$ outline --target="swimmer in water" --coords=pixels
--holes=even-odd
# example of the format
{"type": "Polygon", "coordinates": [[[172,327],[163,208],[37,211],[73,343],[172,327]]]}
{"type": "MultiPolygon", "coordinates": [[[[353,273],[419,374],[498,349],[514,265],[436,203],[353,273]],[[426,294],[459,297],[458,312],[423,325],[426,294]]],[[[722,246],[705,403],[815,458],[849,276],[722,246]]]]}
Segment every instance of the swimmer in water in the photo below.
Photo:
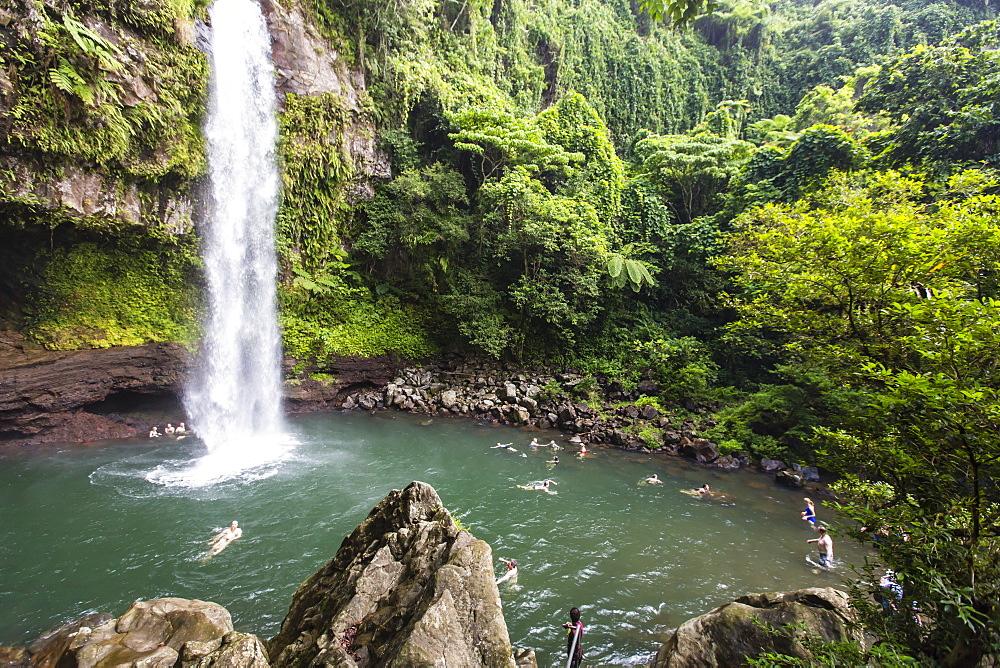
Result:
{"type": "Polygon", "coordinates": [[[499,448],[504,449],[510,449],[516,451],[511,447],[513,443],[502,444],[504,443],[498,443],[494,446],[491,446],[490,450],[491,449],[495,449],[499,448]]]}
{"type": "Polygon", "coordinates": [[[657,474],[654,473],[648,477],[639,482],[642,484],[661,484],[664,482],[659,479],[657,474]]]}
{"type": "Polygon", "coordinates": [[[550,440],[550,442],[546,445],[549,447],[553,449],[554,450],[560,450],[563,448],[557,444],[554,440],[550,440]]]}
{"type": "Polygon", "coordinates": [[[221,552],[233,541],[241,537],[242,533],[242,529],[238,527],[238,523],[235,519],[229,527],[225,528],[209,541],[210,549],[207,557],[214,556],[221,552]]]}
{"type": "Polygon", "coordinates": [[[577,454],[580,458],[588,454],[588,450],[587,450],[585,445],[581,444],[581,448],[577,454]]]}
{"type": "Polygon", "coordinates": [[[518,488],[533,491],[544,491],[550,494],[555,494],[558,493],[550,489],[550,485],[559,484],[549,479],[546,480],[533,482],[528,485],[517,485],[518,488]]]}
{"type": "Polygon", "coordinates": [[[515,582],[518,574],[518,565],[516,559],[507,559],[501,558],[500,561],[506,565],[508,570],[505,574],[496,580],[497,585],[508,581],[515,582]]]}
{"type": "Polygon", "coordinates": [[[175,429],[175,434],[182,434],[186,433],[187,429],[186,431],[185,423],[181,422],[175,429]]]}
{"type": "Polygon", "coordinates": [[[534,448],[538,447],[542,444],[539,443],[537,438],[533,438],[531,442],[530,444],[529,442],[529,447],[534,448]]]}
{"type": "Polygon", "coordinates": [[[171,423],[168,423],[165,428],[163,433],[166,435],[174,435],[175,431],[175,429],[172,425],[171,423]]]}
{"type": "Polygon", "coordinates": [[[559,457],[555,454],[551,460],[547,460],[546,463],[550,465],[550,468],[553,467],[559,463],[559,457]]]}
{"type": "Polygon", "coordinates": [[[158,431],[157,426],[153,426],[149,432],[148,437],[151,438],[156,438],[161,437],[161,435],[158,431]]]}
{"type": "Polygon", "coordinates": [[[709,498],[715,495],[711,490],[708,484],[702,485],[702,487],[690,490],[681,490],[681,492],[693,497],[698,498],[709,498]]]}

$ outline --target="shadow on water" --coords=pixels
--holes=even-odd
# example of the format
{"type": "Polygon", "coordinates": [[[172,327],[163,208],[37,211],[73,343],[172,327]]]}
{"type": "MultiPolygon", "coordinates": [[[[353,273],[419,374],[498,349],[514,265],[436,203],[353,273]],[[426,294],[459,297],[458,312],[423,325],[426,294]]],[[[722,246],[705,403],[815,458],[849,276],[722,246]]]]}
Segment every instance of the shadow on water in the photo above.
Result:
{"type": "MultiPolygon", "coordinates": [[[[216,601],[231,610],[236,628],[266,637],[275,635],[296,587],[336,553],[342,540],[390,490],[420,479],[436,487],[445,504],[476,536],[492,544],[495,556],[519,559],[518,583],[500,585],[506,619],[514,644],[536,648],[542,665],[552,665],[564,650],[561,625],[572,605],[582,609],[588,662],[627,663],[649,658],[670,628],[746,592],[835,585],[850,569],[815,573],[806,560],[814,548],[804,542],[814,534],[799,518],[801,494],[778,489],[760,475],[707,470],[673,458],[597,448],[583,459],[573,456],[576,446],[556,437],[566,448],[554,469],[545,465],[553,451],[526,445],[537,432],[452,420],[392,414],[335,414],[304,415],[291,421],[297,444],[278,462],[253,468],[217,484],[174,485],[149,482],[184,470],[206,453],[195,438],[179,442],[122,442],[84,449],[47,448],[5,457],[0,476],[5,493],[0,503],[0,643],[25,642],[52,625],[94,610],[121,614],[133,600],[174,595],[216,601]],[[207,539],[234,519],[239,520],[244,536],[212,559],[204,560],[207,539]],[[691,498],[681,491],[707,483],[733,500],[723,503],[691,498]],[[557,496],[516,487],[547,477],[556,482],[557,496]],[[637,483],[654,472],[664,481],[660,486],[637,483]],[[513,443],[517,451],[490,448],[498,442],[513,443]]],[[[865,553],[843,539],[836,545],[840,563],[860,563],[865,553]]],[[[821,504],[820,520],[833,519],[821,504]]]]}

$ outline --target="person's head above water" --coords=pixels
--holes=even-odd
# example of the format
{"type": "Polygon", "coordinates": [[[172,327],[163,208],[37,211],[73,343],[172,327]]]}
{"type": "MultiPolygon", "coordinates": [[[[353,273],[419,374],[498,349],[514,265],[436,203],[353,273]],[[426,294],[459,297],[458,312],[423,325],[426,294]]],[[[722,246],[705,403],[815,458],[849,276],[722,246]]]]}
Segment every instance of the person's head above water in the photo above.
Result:
{"type": "Polygon", "coordinates": [[[575,624],[580,622],[580,612],[578,608],[572,607],[569,613],[571,622],[575,624]]]}
{"type": "Polygon", "coordinates": [[[231,529],[235,529],[238,528],[238,521],[234,520],[233,520],[230,526],[231,529]]]}

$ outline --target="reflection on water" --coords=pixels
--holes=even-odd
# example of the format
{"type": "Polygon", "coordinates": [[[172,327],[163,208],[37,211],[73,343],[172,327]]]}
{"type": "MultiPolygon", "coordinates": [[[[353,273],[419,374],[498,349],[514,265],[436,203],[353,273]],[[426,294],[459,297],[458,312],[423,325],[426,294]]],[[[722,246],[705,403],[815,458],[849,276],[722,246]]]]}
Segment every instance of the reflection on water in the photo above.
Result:
{"type": "MultiPolygon", "coordinates": [[[[7,453],[0,472],[0,643],[25,642],[52,625],[96,609],[121,615],[133,600],[174,595],[215,601],[230,609],[237,629],[268,637],[275,635],[296,587],[334,555],[342,540],[387,492],[419,479],[434,486],[450,510],[478,537],[492,544],[495,556],[519,560],[518,582],[499,587],[513,643],[535,648],[543,665],[554,665],[564,648],[563,623],[571,606],[580,606],[587,629],[587,662],[629,663],[649,658],[670,629],[745,592],[836,585],[848,571],[815,573],[806,560],[816,548],[804,542],[814,534],[799,518],[802,495],[778,489],[762,476],[712,471],[672,458],[599,449],[580,460],[569,443],[558,465],[550,469],[551,449],[526,447],[536,433],[438,418],[425,425],[408,415],[316,414],[292,421],[298,443],[279,464],[248,469],[245,474],[214,484],[176,486],[150,483],[181,471],[185,476],[205,452],[198,441],[113,443],[97,448],[7,453]],[[201,560],[208,539],[235,518],[244,535],[212,560],[201,560]],[[692,498],[680,492],[706,484],[732,498],[726,504],[692,498]],[[516,487],[548,478],[555,482],[558,496],[516,487]],[[637,484],[654,472],[664,484],[637,484]],[[489,447],[511,441],[518,452],[489,447]]],[[[835,546],[840,563],[860,563],[864,554],[844,539],[835,546]]],[[[820,520],[832,519],[822,504],[818,509],[820,520]]]]}

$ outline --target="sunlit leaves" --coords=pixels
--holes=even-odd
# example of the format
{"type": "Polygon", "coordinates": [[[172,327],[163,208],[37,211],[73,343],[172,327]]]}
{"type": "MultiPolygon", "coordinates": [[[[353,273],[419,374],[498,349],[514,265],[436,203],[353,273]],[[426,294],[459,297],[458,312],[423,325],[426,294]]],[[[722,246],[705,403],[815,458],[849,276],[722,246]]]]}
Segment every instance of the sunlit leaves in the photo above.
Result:
{"type": "Polygon", "coordinates": [[[718,3],[714,0],[640,0],[639,4],[640,8],[648,13],[654,20],[667,22],[676,27],[685,26],[704,13],[710,13],[718,7],[718,3]]]}

